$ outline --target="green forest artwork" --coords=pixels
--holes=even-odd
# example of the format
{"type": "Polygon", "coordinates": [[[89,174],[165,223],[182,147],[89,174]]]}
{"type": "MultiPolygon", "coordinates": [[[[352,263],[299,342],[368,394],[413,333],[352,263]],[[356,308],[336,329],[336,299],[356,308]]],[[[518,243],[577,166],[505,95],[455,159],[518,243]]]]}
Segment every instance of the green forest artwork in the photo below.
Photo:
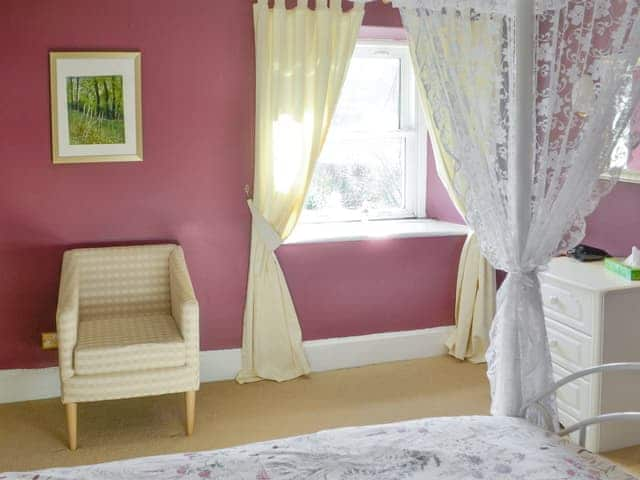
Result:
{"type": "Polygon", "coordinates": [[[71,145],[125,144],[125,133],[123,111],[123,76],[98,76],[66,77],[69,139],[71,145]]]}

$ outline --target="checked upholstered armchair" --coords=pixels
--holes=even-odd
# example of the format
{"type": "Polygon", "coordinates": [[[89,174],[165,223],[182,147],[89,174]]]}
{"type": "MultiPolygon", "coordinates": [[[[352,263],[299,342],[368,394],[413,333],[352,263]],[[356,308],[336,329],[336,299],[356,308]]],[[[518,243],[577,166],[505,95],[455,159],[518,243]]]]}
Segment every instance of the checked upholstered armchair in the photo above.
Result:
{"type": "Polygon", "coordinates": [[[182,248],[177,244],[75,249],[64,252],[57,313],[57,326],[62,402],[66,408],[70,450],[77,448],[77,403],[185,392],[186,422],[187,435],[192,434],[195,417],[195,393],[199,388],[199,309],[187,268],[182,248]]]}

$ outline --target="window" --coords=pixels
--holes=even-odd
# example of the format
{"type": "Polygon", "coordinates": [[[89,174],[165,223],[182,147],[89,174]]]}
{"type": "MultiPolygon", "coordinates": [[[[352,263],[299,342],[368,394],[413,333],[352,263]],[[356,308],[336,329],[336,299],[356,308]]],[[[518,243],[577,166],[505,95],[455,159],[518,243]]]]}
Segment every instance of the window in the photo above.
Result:
{"type": "Polygon", "coordinates": [[[355,50],[325,144],[317,165],[300,222],[353,221],[368,219],[391,219],[424,217],[426,213],[425,201],[426,191],[426,131],[415,82],[408,45],[401,43],[359,42],[355,50]]]}

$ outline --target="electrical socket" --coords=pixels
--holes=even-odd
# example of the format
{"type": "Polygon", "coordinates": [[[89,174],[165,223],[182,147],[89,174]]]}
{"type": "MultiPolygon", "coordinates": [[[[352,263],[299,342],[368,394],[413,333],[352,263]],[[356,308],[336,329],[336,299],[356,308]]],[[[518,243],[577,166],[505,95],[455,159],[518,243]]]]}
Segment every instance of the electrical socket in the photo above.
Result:
{"type": "Polygon", "coordinates": [[[42,342],[42,350],[58,349],[58,345],[57,332],[44,332],[41,334],[42,342]]]}

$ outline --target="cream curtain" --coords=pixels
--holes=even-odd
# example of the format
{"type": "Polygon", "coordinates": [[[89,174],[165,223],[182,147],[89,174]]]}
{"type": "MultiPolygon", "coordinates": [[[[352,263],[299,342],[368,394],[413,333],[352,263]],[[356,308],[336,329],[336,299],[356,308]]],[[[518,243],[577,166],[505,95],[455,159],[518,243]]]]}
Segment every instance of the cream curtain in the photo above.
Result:
{"type": "Polygon", "coordinates": [[[256,60],[256,108],[255,165],[253,199],[248,202],[253,217],[250,261],[243,330],[242,368],[236,379],[241,383],[266,379],[284,381],[309,373],[310,369],[303,350],[300,326],[286,281],[274,252],[293,229],[301,212],[317,159],[321,151],[355,45],[364,12],[363,4],[355,4],[349,12],[343,12],[341,0],[332,0],[329,7],[326,0],[317,0],[315,11],[302,4],[287,11],[284,0],[276,0],[273,8],[269,9],[267,0],[259,0],[254,6],[254,21],[256,60]]]}
{"type": "MultiPolygon", "coordinates": [[[[496,286],[495,271],[491,265],[481,254],[476,234],[471,230],[464,244],[459,261],[456,291],[455,318],[456,327],[446,342],[450,355],[462,360],[467,360],[473,363],[481,363],[486,361],[485,354],[489,345],[489,334],[492,320],[495,314],[496,296],[496,286]]],[[[465,213],[464,202],[454,188],[453,181],[455,172],[454,160],[443,147],[442,133],[434,128],[433,110],[425,91],[424,85],[428,80],[429,71],[422,71],[422,77],[417,83],[434,152],[437,173],[452,201],[463,217],[465,213]]],[[[478,45],[484,45],[488,52],[493,39],[486,34],[486,29],[480,27],[483,19],[472,27],[471,33],[478,45]]],[[[410,48],[416,74],[420,72],[416,65],[415,45],[412,40],[410,48]]],[[[491,85],[484,85],[476,79],[468,79],[474,81],[474,88],[491,88],[491,85]]],[[[499,49],[495,47],[495,53],[499,54],[499,49]]]]}

